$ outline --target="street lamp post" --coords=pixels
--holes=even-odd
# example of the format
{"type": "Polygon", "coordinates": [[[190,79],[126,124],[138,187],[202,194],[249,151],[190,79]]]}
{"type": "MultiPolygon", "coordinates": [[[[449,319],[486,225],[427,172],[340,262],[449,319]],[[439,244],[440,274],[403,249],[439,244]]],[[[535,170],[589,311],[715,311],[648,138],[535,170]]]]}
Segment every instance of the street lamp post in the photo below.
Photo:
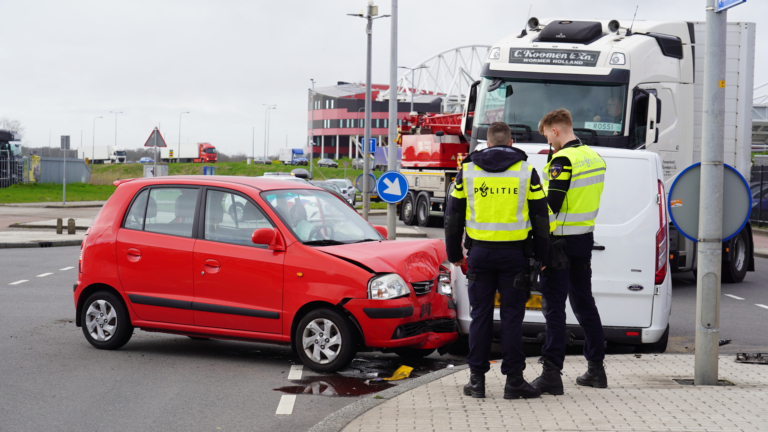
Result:
{"type": "Polygon", "coordinates": [[[90,163],[92,166],[93,164],[93,159],[95,155],[95,123],[96,119],[100,119],[104,117],[98,116],[93,119],[93,128],[92,147],[92,157],[90,163]]]}
{"type": "Polygon", "coordinates": [[[269,110],[276,109],[276,105],[274,105],[262,104],[267,107],[265,111],[265,135],[264,154],[264,158],[263,163],[267,164],[266,163],[267,157],[267,151],[269,132],[268,134],[269,120],[269,110]]]}
{"type": "Polygon", "coordinates": [[[310,180],[313,179],[313,164],[314,142],[314,121],[315,99],[315,93],[314,88],[315,80],[310,78],[312,85],[312,118],[310,128],[311,138],[309,152],[309,157],[308,161],[310,170],[310,180]]]}
{"type": "Polygon", "coordinates": [[[365,115],[365,135],[363,147],[364,147],[364,160],[363,165],[364,169],[363,178],[363,218],[367,220],[370,206],[369,181],[370,166],[369,163],[369,144],[371,132],[370,123],[372,98],[371,93],[371,74],[372,52],[372,26],[373,20],[381,18],[389,17],[389,15],[378,16],[378,6],[373,5],[373,0],[369,0],[365,13],[361,12],[357,14],[347,14],[350,16],[358,17],[366,19],[367,49],[366,76],[365,115]]]}
{"type": "MultiPolygon", "coordinates": [[[[411,75],[412,75],[410,82],[411,86],[410,93],[411,91],[411,101],[410,112],[414,112],[414,99],[415,85],[414,81],[415,77],[415,70],[420,69],[429,68],[425,65],[424,65],[414,68],[413,68],[402,66],[397,67],[399,68],[406,69],[411,71],[411,75]]],[[[392,93],[391,89],[390,91],[390,95],[392,93]]]]}
{"type": "MultiPolygon", "coordinates": [[[[178,150],[177,148],[178,155],[177,153],[178,163],[180,163],[181,162],[180,153],[181,130],[181,118],[182,114],[188,114],[191,112],[181,112],[179,116],[179,133],[178,150]]],[[[170,156],[169,158],[169,163],[170,161],[170,156]]]]}
{"type": "Polygon", "coordinates": [[[111,111],[109,112],[115,114],[115,145],[117,148],[117,115],[122,113],[124,112],[119,112],[111,111]]]}

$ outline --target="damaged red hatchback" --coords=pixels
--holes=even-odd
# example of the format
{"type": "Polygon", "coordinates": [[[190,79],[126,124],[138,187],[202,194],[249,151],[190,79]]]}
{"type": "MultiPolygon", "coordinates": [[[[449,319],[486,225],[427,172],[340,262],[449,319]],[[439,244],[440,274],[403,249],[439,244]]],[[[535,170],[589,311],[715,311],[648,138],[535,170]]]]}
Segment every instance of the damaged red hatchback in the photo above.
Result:
{"type": "Polygon", "coordinates": [[[340,198],[311,185],[263,178],[213,177],[171,177],[118,181],[116,191],[102,209],[83,241],[75,290],[76,322],[92,345],[100,349],[118,349],[127,343],[136,329],[186,335],[194,339],[214,338],[289,344],[308,368],[326,373],[347,367],[358,350],[383,350],[410,357],[423,357],[457,339],[455,306],[451,294],[449,270],[440,264],[447,259],[441,240],[386,242],[386,229],[371,226],[340,198]]]}

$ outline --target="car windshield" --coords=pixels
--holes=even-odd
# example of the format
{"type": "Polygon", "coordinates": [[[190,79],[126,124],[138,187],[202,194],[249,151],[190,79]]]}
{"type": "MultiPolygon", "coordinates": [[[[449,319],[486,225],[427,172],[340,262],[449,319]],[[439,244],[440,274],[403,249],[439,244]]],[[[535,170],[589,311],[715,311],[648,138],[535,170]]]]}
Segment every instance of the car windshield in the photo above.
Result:
{"type": "Polygon", "coordinates": [[[574,129],[585,129],[590,133],[606,136],[623,134],[627,88],[625,84],[613,84],[543,81],[529,81],[485,77],[479,89],[474,121],[477,126],[488,126],[494,122],[501,121],[511,125],[513,132],[538,131],[539,122],[546,114],[555,109],[564,108],[571,112],[574,129]]]}
{"type": "Polygon", "coordinates": [[[275,211],[286,225],[302,243],[322,246],[354,243],[369,240],[383,240],[380,234],[353,209],[339,198],[325,191],[317,190],[282,190],[262,192],[261,196],[275,211]]]}

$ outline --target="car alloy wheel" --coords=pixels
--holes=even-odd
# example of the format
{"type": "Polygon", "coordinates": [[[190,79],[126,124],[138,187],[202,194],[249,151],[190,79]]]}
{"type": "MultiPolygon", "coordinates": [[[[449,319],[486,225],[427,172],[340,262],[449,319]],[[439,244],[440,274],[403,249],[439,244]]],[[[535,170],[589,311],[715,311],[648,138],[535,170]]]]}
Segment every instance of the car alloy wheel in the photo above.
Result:
{"type": "Polygon", "coordinates": [[[332,321],[323,318],[319,318],[310,322],[304,329],[303,333],[302,344],[305,354],[314,362],[321,364],[327,364],[335,360],[338,356],[342,349],[343,341],[338,328],[332,321]]]}
{"type": "Polygon", "coordinates": [[[113,306],[105,300],[96,300],[89,306],[85,315],[85,324],[88,331],[92,338],[100,342],[105,342],[111,339],[117,331],[118,325],[116,312],[113,306]]]}

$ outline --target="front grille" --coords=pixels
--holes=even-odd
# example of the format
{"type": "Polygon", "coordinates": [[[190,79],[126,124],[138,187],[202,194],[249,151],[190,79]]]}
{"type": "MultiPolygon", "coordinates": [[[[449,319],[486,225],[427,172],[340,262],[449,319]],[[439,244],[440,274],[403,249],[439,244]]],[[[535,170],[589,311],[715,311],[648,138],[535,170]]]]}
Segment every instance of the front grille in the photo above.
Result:
{"type": "Polygon", "coordinates": [[[430,292],[433,286],[435,281],[426,281],[422,282],[417,282],[411,283],[412,286],[416,295],[422,295],[426,294],[430,292]]]}
{"type": "Polygon", "coordinates": [[[405,324],[397,327],[393,334],[392,339],[399,339],[411,337],[428,332],[443,333],[452,333],[457,331],[457,325],[455,319],[436,319],[434,320],[422,321],[405,324]]]}

